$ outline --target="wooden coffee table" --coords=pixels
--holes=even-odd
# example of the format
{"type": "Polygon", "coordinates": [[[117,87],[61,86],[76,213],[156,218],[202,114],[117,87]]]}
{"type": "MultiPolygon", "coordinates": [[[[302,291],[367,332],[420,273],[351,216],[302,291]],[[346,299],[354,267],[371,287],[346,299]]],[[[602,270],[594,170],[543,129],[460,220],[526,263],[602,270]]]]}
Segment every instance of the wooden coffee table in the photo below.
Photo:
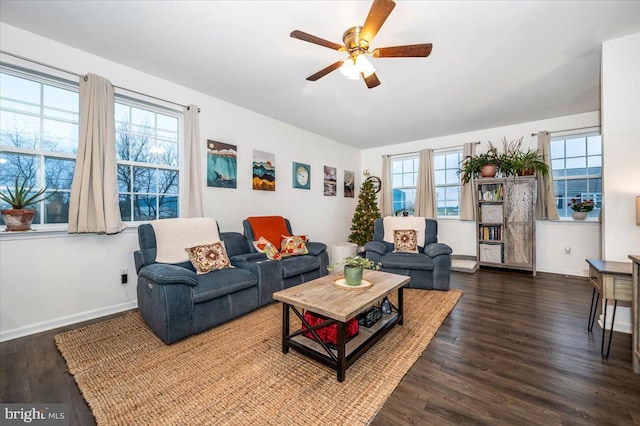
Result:
{"type": "Polygon", "coordinates": [[[333,280],[338,279],[339,275],[329,275],[273,294],[274,299],[283,302],[282,351],[286,354],[291,348],[315,360],[336,370],[338,382],[344,381],[346,369],[350,366],[394,326],[403,324],[403,286],[410,282],[410,277],[372,270],[365,270],[363,278],[373,283],[372,287],[362,290],[348,290],[337,288],[333,285],[333,280]],[[345,322],[369,308],[394,291],[398,293],[397,306],[392,306],[391,314],[383,314],[382,318],[370,328],[360,327],[359,334],[346,343],[345,322]],[[337,323],[337,349],[332,349],[320,340],[314,330],[334,323],[337,323]],[[327,320],[314,326],[308,325],[298,307],[325,316],[327,320]],[[294,312],[307,328],[290,332],[290,311],[294,312]],[[303,331],[313,333],[316,341],[302,335],[303,331]]]}

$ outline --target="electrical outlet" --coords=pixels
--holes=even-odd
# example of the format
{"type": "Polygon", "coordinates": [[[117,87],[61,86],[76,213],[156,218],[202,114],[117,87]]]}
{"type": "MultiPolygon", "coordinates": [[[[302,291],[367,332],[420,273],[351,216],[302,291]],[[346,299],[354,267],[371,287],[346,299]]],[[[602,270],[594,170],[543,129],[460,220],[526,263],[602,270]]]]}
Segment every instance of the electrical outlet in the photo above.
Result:
{"type": "Polygon", "coordinates": [[[126,268],[121,268],[120,271],[121,284],[127,284],[128,282],[128,269],[126,268]]]}
{"type": "Polygon", "coordinates": [[[571,246],[569,245],[565,245],[564,249],[564,253],[567,254],[571,254],[571,246]]]}

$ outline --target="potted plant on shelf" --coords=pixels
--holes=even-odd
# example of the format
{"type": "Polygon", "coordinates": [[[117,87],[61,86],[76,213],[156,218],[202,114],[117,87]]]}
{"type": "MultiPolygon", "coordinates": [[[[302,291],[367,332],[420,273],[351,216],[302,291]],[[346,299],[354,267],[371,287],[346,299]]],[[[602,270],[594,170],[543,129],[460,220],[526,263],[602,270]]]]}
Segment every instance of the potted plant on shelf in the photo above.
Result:
{"type": "Polygon", "coordinates": [[[544,176],[548,175],[549,170],[548,166],[544,161],[538,150],[532,150],[530,149],[525,152],[519,151],[508,157],[506,155],[502,160],[502,169],[507,175],[529,176],[539,172],[544,176]]]}
{"type": "Polygon", "coordinates": [[[26,176],[20,183],[20,176],[16,176],[15,187],[13,192],[7,187],[6,191],[0,191],[0,199],[5,202],[11,205],[12,209],[4,209],[0,211],[5,223],[7,231],[27,231],[31,229],[31,224],[37,210],[25,208],[38,203],[48,198],[55,193],[55,191],[46,194],[47,186],[35,192],[33,191],[34,185],[27,187],[28,179],[26,176]]]}
{"type": "Polygon", "coordinates": [[[579,201],[574,198],[567,205],[573,210],[572,214],[573,220],[585,220],[589,213],[594,209],[595,205],[593,200],[579,201]]]}
{"type": "Polygon", "coordinates": [[[501,159],[497,152],[497,149],[489,143],[489,150],[485,153],[474,156],[466,156],[462,162],[460,168],[456,171],[461,177],[462,182],[466,184],[471,181],[472,178],[485,177],[494,177],[501,165],[500,163],[501,159]]]}
{"type": "Polygon", "coordinates": [[[344,265],[345,283],[350,286],[358,286],[362,283],[363,271],[365,269],[374,269],[376,270],[381,269],[379,263],[359,256],[347,257],[342,261],[328,266],[327,268],[329,272],[335,271],[339,266],[344,265]]]}

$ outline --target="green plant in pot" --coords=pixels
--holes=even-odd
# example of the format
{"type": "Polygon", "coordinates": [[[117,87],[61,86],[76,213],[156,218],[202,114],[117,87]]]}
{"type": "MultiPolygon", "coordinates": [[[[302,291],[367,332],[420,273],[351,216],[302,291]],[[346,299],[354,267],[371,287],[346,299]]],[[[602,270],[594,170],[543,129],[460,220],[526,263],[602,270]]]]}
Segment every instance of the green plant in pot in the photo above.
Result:
{"type": "Polygon", "coordinates": [[[328,266],[328,271],[333,272],[342,265],[344,265],[345,283],[350,286],[358,286],[362,283],[363,271],[365,269],[374,269],[376,270],[381,269],[379,263],[359,256],[347,257],[342,261],[328,266]]]}
{"type": "Polygon", "coordinates": [[[502,161],[503,170],[507,175],[529,176],[539,172],[544,176],[547,176],[549,171],[548,165],[544,162],[541,154],[536,150],[529,149],[525,152],[520,151],[512,154],[511,156],[505,156],[502,161]]]}
{"type": "Polygon", "coordinates": [[[496,175],[497,170],[501,168],[501,159],[497,152],[496,148],[489,144],[490,147],[488,152],[473,156],[466,156],[463,160],[460,168],[456,171],[461,177],[462,182],[466,184],[471,181],[472,178],[487,177],[492,177],[496,175]]]}
{"type": "Polygon", "coordinates": [[[0,211],[4,220],[7,231],[27,231],[31,229],[31,224],[37,210],[25,208],[47,199],[55,193],[55,191],[47,193],[47,186],[34,192],[34,185],[27,186],[29,179],[25,177],[21,179],[17,176],[15,182],[14,191],[7,187],[6,190],[0,190],[0,199],[5,202],[11,205],[12,209],[4,209],[0,211]]]}

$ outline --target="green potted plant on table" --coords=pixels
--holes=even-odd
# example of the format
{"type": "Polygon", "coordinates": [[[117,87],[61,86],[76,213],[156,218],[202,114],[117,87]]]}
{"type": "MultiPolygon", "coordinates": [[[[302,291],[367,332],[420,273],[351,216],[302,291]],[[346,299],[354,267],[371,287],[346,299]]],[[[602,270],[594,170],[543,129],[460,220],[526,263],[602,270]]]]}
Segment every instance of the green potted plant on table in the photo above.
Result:
{"type": "Polygon", "coordinates": [[[11,205],[12,209],[4,209],[0,211],[5,223],[7,231],[27,231],[31,229],[31,224],[37,210],[25,208],[38,203],[48,198],[56,192],[46,193],[47,187],[42,188],[34,192],[34,185],[26,187],[29,180],[26,176],[20,182],[20,176],[16,176],[15,185],[13,192],[8,186],[5,190],[0,191],[0,199],[5,202],[11,205]]]}
{"type": "Polygon", "coordinates": [[[373,261],[359,256],[347,257],[342,261],[328,266],[328,271],[331,272],[335,271],[339,266],[344,265],[345,283],[350,286],[358,286],[362,283],[363,271],[365,269],[374,269],[376,270],[381,269],[379,263],[373,261]]]}
{"type": "Polygon", "coordinates": [[[573,220],[585,220],[589,213],[594,209],[595,205],[593,200],[579,201],[574,198],[567,205],[573,210],[572,214],[573,220]]]}

